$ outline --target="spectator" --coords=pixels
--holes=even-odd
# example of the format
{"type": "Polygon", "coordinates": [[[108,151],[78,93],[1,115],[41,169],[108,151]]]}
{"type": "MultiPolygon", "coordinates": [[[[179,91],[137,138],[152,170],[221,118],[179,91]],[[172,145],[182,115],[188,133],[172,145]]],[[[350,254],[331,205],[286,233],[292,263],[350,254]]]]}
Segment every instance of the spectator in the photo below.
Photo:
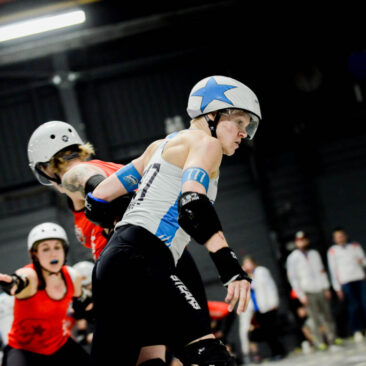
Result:
{"type": "Polygon", "coordinates": [[[362,332],[365,328],[366,322],[366,284],[364,267],[366,264],[366,260],[364,252],[360,244],[350,241],[344,229],[340,228],[333,229],[333,238],[334,244],[328,250],[327,256],[333,289],[336,291],[338,297],[341,301],[346,300],[347,302],[348,317],[350,329],[356,342],[362,341],[363,337],[362,332]]]}
{"type": "Polygon", "coordinates": [[[340,343],[340,339],[336,339],[335,330],[335,324],[331,312],[329,303],[331,296],[329,281],[320,256],[319,252],[313,249],[309,249],[310,242],[308,236],[302,231],[297,231],[295,239],[296,249],[288,256],[286,264],[287,270],[287,277],[301,304],[305,306],[308,315],[314,325],[313,329],[314,345],[318,349],[323,350],[327,347],[324,342],[323,335],[321,331],[323,325],[326,330],[325,335],[327,344],[332,346],[336,343],[340,343]]]}
{"type": "Polygon", "coordinates": [[[279,297],[277,287],[269,270],[263,266],[259,266],[255,260],[251,256],[246,256],[243,261],[243,269],[251,275],[253,280],[251,287],[251,297],[254,308],[254,315],[257,326],[253,331],[250,331],[249,336],[250,341],[258,342],[265,341],[268,345],[271,351],[272,360],[277,360],[283,358],[286,353],[284,348],[279,339],[278,309],[279,303],[279,297]]]}
{"type": "Polygon", "coordinates": [[[251,300],[248,305],[247,311],[239,315],[239,335],[241,347],[241,350],[243,358],[243,363],[246,364],[250,362],[250,349],[249,336],[249,332],[251,328],[251,321],[253,316],[254,310],[253,302],[251,300]]]}

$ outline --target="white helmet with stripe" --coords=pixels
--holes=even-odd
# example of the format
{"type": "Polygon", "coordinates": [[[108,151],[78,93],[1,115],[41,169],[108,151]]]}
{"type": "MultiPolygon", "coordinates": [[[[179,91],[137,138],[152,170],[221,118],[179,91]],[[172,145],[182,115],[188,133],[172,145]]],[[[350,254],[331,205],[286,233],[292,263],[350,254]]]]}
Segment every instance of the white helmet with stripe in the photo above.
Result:
{"type": "Polygon", "coordinates": [[[253,138],[257,129],[259,122],[262,118],[258,99],[252,90],[242,83],[229,77],[215,75],[203,79],[196,84],[192,89],[189,96],[187,110],[188,114],[192,119],[213,112],[231,108],[240,109],[245,111],[251,116],[251,121],[249,125],[246,129],[249,139],[253,138]]]}

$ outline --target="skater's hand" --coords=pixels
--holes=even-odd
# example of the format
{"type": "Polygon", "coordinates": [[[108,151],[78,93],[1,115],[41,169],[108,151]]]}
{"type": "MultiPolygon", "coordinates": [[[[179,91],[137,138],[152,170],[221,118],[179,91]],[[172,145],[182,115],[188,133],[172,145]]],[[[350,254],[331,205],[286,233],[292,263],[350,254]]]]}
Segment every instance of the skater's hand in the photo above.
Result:
{"type": "Polygon", "coordinates": [[[250,300],[250,282],[246,280],[240,280],[236,281],[230,282],[227,288],[227,295],[225,299],[225,302],[229,303],[228,311],[232,312],[236,304],[238,304],[236,311],[238,315],[246,311],[248,304],[250,300]]]}

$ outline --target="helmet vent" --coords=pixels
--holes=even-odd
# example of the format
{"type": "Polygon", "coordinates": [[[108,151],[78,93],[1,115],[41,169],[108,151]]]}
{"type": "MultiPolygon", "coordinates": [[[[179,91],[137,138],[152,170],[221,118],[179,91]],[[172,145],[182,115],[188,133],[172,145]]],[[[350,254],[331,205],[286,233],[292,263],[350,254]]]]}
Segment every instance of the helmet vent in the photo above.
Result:
{"type": "Polygon", "coordinates": [[[55,139],[55,135],[53,134],[51,135],[50,136],[51,139],[55,139]]]}

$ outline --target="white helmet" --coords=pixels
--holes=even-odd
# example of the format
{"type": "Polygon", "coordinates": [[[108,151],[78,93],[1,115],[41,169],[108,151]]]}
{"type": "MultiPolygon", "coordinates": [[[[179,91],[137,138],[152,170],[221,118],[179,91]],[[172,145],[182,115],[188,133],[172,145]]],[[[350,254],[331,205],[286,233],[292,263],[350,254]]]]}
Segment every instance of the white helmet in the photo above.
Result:
{"type": "Polygon", "coordinates": [[[73,268],[83,277],[82,284],[84,287],[92,282],[92,273],[94,265],[92,262],[88,261],[82,261],[73,265],[73,268]]]}
{"type": "Polygon", "coordinates": [[[246,129],[249,139],[253,138],[258,126],[259,122],[262,118],[258,99],[252,90],[245,85],[238,81],[229,77],[215,75],[215,76],[206,77],[197,83],[192,89],[189,96],[187,110],[188,114],[192,119],[212,112],[230,108],[241,109],[249,113],[251,120],[250,124],[246,129]]]}
{"type": "Polygon", "coordinates": [[[73,126],[67,123],[60,121],[50,121],[41,125],[34,131],[29,140],[28,145],[28,155],[29,165],[35,175],[42,185],[52,185],[47,178],[37,166],[40,163],[46,163],[58,152],[70,146],[83,144],[83,142],[79,135],[73,126]]]}
{"type": "Polygon", "coordinates": [[[64,247],[68,248],[69,245],[67,236],[65,231],[60,225],[50,222],[45,222],[34,227],[30,232],[28,236],[27,245],[28,251],[32,250],[35,243],[41,240],[52,239],[59,239],[64,243],[64,247]]]}

